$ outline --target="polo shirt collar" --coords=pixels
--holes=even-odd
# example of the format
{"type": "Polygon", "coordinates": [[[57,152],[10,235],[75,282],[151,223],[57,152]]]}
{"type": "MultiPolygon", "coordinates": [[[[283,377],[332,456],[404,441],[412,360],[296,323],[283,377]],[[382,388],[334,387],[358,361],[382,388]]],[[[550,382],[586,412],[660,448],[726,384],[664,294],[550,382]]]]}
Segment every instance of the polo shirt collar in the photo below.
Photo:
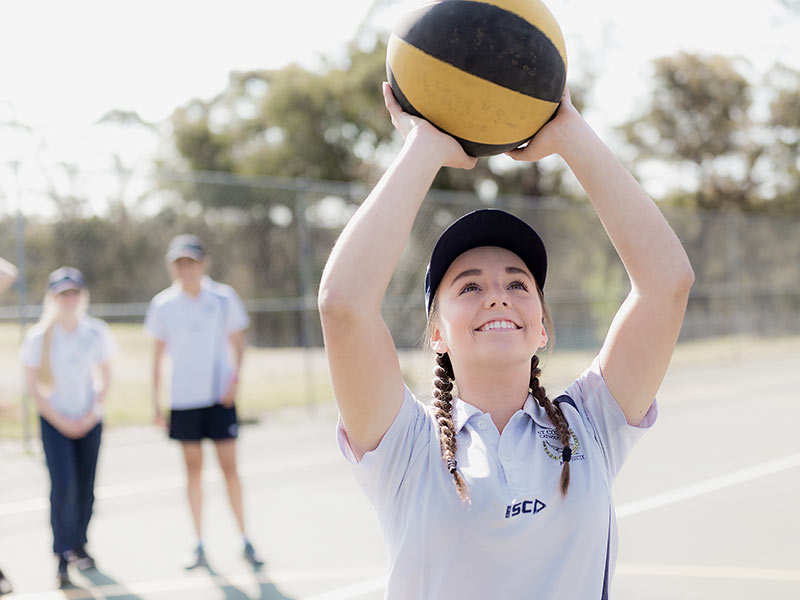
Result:
{"type": "Polygon", "coordinates": [[[546,411],[539,404],[531,394],[529,394],[522,410],[531,417],[532,420],[538,425],[543,428],[554,429],[555,427],[551,420],[546,413],[546,411]]]}
{"type": "MultiPolygon", "coordinates": [[[[453,420],[456,432],[457,433],[464,427],[471,418],[484,414],[480,409],[458,398],[454,398],[453,403],[453,420]]],[[[543,428],[553,429],[554,425],[544,410],[533,397],[530,393],[521,410],[526,414],[539,426],[543,428]]]]}
{"type": "Polygon", "coordinates": [[[456,433],[460,431],[472,417],[482,415],[483,413],[480,409],[458,398],[454,398],[453,403],[453,420],[456,433]]]}

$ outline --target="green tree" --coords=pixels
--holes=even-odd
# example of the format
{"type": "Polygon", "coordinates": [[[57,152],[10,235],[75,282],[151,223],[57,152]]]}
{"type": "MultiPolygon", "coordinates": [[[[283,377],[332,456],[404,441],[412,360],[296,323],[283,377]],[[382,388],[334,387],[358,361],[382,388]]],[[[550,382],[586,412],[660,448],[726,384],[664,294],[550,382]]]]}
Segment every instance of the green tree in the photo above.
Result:
{"type": "Polygon", "coordinates": [[[759,168],[764,159],[764,147],[755,134],[756,128],[751,118],[752,98],[752,85],[736,68],[734,59],[721,56],[706,57],[684,53],[655,60],[655,81],[650,105],[647,110],[622,126],[628,142],[637,150],[637,163],[652,161],[675,166],[676,177],[684,186],[674,188],[671,194],[672,201],[705,209],[737,209],[751,210],[761,205],[759,168]]]}

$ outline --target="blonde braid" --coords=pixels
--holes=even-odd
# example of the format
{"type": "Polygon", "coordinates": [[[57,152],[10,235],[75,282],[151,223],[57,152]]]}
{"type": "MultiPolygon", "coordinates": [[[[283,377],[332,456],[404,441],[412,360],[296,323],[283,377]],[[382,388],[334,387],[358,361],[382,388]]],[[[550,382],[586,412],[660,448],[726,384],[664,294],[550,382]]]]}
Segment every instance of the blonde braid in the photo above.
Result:
{"type": "Polygon", "coordinates": [[[440,445],[443,459],[449,471],[452,475],[456,489],[463,503],[468,504],[469,500],[468,489],[463,478],[457,469],[456,454],[456,432],[452,417],[452,394],[454,373],[448,354],[436,354],[436,366],[434,370],[435,376],[433,382],[434,388],[434,416],[439,428],[440,445]]]}
{"type": "Polygon", "coordinates": [[[556,432],[564,449],[562,471],[560,481],[560,488],[563,498],[566,494],[570,479],[570,473],[569,460],[571,456],[570,444],[571,438],[568,424],[561,410],[560,405],[551,401],[547,396],[545,389],[541,386],[538,378],[542,370],[538,368],[539,358],[534,355],[531,360],[530,392],[555,426],[556,432]]]}

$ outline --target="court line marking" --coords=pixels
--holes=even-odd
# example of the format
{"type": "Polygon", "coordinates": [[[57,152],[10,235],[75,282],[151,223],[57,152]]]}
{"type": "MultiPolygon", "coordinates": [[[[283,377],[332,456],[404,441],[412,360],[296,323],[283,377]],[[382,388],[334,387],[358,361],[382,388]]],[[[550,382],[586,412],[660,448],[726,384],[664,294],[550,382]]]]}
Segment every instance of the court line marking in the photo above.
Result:
{"type": "MultiPolygon", "coordinates": [[[[182,490],[185,486],[185,476],[181,470],[180,474],[128,483],[120,483],[98,486],[95,490],[95,499],[104,500],[170,490],[182,490]]],[[[279,461],[246,464],[239,467],[240,474],[244,477],[279,473],[296,469],[321,466],[332,463],[340,463],[341,459],[339,453],[327,452],[320,452],[313,454],[284,458],[279,461]]],[[[0,518],[49,509],[49,499],[42,495],[37,497],[0,504],[0,518]]],[[[214,466],[203,470],[203,483],[217,483],[223,480],[222,471],[214,466]]]]}
{"type": "Polygon", "coordinates": [[[702,565],[670,565],[636,564],[625,563],[617,565],[616,574],[628,575],[710,578],[754,580],[780,582],[800,582],[800,571],[796,570],[702,565]]]}
{"type": "Polygon", "coordinates": [[[777,473],[800,465],[800,452],[799,452],[720,476],[710,478],[700,482],[677,488],[667,492],[624,504],[616,508],[617,519],[622,518],[716,491],[751,481],[759,478],[777,473]]]}
{"type": "Polygon", "coordinates": [[[359,597],[367,593],[383,590],[387,584],[389,578],[385,575],[384,575],[352,584],[320,594],[311,596],[306,596],[301,600],[347,600],[359,597]]]}
{"type": "MultiPolygon", "coordinates": [[[[780,472],[800,465],[800,452],[787,456],[693,484],[622,505],[616,511],[618,519],[664,506],[780,472]]],[[[732,567],[689,567],[662,565],[664,566],[641,566],[625,565],[628,574],[665,574],[700,577],[725,577],[728,572],[731,577],[751,579],[767,579],[771,577],[781,581],[794,581],[795,577],[800,578],[800,572],[765,569],[739,569],[732,567]],[[649,572],[645,573],[644,568],[650,568],[649,572]]],[[[315,596],[303,600],[352,600],[367,592],[380,590],[377,578],[346,586],[331,592],[327,595],[315,596]]]]}
{"type": "MultiPolygon", "coordinates": [[[[385,586],[386,576],[374,577],[376,569],[326,569],[315,570],[288,571],[264,574],[250,572],[227,575],[205,571],[173,579],[143,581],[123,584],[115,583],[96,585],[81,585],[65,590],[59,590],[18,593],[8,596],[9,600],[65,600],[87,600],[107,597],[172,592],[183,592],[195,589],[207,589],[211,586],[222,588],[235,586],[247,596],[249,591],[253,591],[265,584],[277,587],[286,583],[328,579],[335,580],[372,577],[364,580],[359,584],[349,585],[340,589],[354,590],[360,584],[363,594],[381,587],[366,588],[366,583],[376,587],[378,580],[385,586]]],[[[312,597],[318,600],[333,600],[339,596],[327,596],[335,591],[312,597]]],[[[262,593],[258,592],[254,597],[260,597],[262,593]]]]}

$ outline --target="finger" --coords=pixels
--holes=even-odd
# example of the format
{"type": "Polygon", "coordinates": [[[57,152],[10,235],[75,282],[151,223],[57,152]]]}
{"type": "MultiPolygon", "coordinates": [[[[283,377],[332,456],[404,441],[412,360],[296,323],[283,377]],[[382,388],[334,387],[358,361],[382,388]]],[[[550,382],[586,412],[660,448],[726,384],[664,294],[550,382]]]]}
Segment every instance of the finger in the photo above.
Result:
{"type": "Polygon", "coordinates": [[[385,104],[393,119],[399,114],[402,110],[393,93],[391,86],[388,82],[383,82],[382,88],[385,104]]]}

